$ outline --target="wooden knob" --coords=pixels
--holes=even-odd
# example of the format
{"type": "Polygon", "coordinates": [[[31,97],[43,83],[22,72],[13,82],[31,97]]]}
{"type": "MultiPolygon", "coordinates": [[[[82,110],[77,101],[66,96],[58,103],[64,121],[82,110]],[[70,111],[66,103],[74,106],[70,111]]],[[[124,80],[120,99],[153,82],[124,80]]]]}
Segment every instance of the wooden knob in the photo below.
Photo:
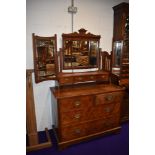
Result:
{"type": "Polygon", "coordinates": [[[76,129],[75,132],[76,134],[80,134],[81,133],[80,129],[76,129]]]}
{"type": "Polygon", "coordinates": [[[77,107],[80,105],[80,101],[76,101],[75,104],[76,108],[77,107]]]}
{"type": "Polygon", "coordinates": [[[74,118],[79,119],[80,118],[80,114],[76,114],[74,117],[74,118]]]}

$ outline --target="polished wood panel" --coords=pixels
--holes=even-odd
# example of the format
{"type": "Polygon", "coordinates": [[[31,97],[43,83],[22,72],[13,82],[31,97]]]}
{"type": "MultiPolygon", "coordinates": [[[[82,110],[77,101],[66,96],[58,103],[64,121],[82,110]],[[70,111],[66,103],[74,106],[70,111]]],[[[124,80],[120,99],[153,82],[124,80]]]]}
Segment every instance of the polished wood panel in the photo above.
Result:
{"type": "Polygon", "coordinates": [[[81,82],[88,82],[92,81],[97,82],[109,82],[110,76],[110,72],[108,71],[88,71],[90,72],[72,73],[59,73],[58,75],[58,79],[59,85],[68,85],[75,84],[81,82]]]}
{"type": "Polygon", "coordinates": [[[38,144],[39,142],[37,131],[36,118],[35,111],[34,96],[33,91],[32,78],[32,74],[33,70],[27,70],[26,73],[26,121],[27,133],[29,141],[29,144],[30,146],[38,144]]]}
{"type": "Polygon", "coordinates": [[[56,103],[53,103],[52,106],[57,112],[53,121],[55,122],[54,126],[57,126],[57,132],[56,132],[59,148],[63,148],[67,146],[87,139],[109,133],[114,132],[118,132],[120,127],[121,104],[124,94],[124,88],[116,85],[110,84],[89,83],[91,84],[64,86],[51,88],[52,94],[56,99],[56,103]]]}
{"type": "Polygon", "coordinates": [[[47,138],[47,142],[41,143],[39,143],[39,139],[37,129],[36,118],[35,111],[35,107],[33,91],[32,74],[35,71],[31,69],[27,69],[29,70],[26,70],[26,126],[27,130],[28,140],[29,145],[26,147],[26,151],[32,151],[41,149],[49,147],[53,146],[52,145],[51,139],[49,135],[48,130],[49,129],[45,128],[47,138]]]}
{"type": "Polygon", "coordinates": [[[114,13],[114,28],[113,33],[114,31],[113,40],[115,41],[119,40],[123,40],[124,39],[125,29],[126,18],[129,16],[129,3],[122,2],[124,3],[121,3],[113,7],[114,13]]]}

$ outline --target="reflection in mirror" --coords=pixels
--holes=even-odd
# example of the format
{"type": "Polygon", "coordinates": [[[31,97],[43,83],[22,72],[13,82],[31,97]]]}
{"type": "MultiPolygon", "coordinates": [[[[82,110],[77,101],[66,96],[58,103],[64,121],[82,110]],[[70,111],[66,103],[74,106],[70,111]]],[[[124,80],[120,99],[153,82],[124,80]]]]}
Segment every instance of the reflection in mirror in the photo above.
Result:
{"type": "Polygon", "coordinates": [[[37,50],[36,52],[38,60],[38,68],[40,71],[39,70],[39,75],[41,78],[45,78],[47,76],[54,76],[55,74],[55,67],[54,56],[55,44],[54,40],[37,40],[36,43],[37,47],[36,50],[37,50]]]}
{"type": "Polygon", "coordinates": [[[123,41],[115,41],[114,44],[113,48],[114,46],[113,52],[114,50],[114,57],[113,55],[114,61],[113,66],[118,66],[119,68],[121,61],[120,63],[121,59],[122,49],[123,45],[123,41]]]}
{"type": "Polygon", "coordinates": [[[50,37],[48,37],[38,36],[33,33],[32,35],[33,39],[33,50],[34,62],[35,80],[36,83],[47,80],[51,80],[56,79],[56,72],[57,72],[56,68],[57,64],[57,60],[55,58],[57,50],[57,42],[56,37],[57,39],[56,33],[54,36],[50,37]]]}
{"type": "Polygon", "coordinates": [[[64,68],[68,69],[71,68],[92,68],[97,66],[98,47],[98,41],[94,41],[82,40],[65,40],[64,43],[64,68]]]}
{"type": "Polygon", "coordinates": [[[94,67],[97,65],[97,60],[98,46],[98,42],[96,41],[91,41],[90,44],[90,55],[89,59],[90,61],[90,65],[94,67]]]}
{"type": "Polygon", "coordinates": [[[62,49],[61,60],[61,69],[59,70],[68,70],[72,69],[72,71],[75,69],[79,69],[80,71],[85,69],[89,69],[98,68],[98,70],[100,66],[99,55],[100,55],[99,44],[101,35],[95,35],[89,32],[90,33],[86,33],[87,30],[86,30],[82,28],[76,32],[65,34],[63,32],[62,37],[63,45],[62,49]]]}
{"type": "Polygon", "coordinates": [[[64,66],[67,67],[71,67],[72,63],[71,65],[72,59],[72,48],[73,42],[69,40],[67,40],[66,42],[65,40],[64,49],[64,66]]]}

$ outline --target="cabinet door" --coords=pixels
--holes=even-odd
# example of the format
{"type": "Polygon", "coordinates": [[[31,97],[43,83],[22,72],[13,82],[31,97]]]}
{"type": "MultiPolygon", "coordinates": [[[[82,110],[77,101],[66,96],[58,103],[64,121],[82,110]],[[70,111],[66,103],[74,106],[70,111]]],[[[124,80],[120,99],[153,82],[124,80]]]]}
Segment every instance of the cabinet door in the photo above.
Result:
{"type": "Polygon", "coordinates": [[[47,80],[54,80],[56,79],[57,67],[57,61],[56,57],[57,45],[56,35],[51,37],[45,37],[37,36],[33,33],[33,45],[34,63],[35,77],[35,81],[36,83],[47,80]]]}

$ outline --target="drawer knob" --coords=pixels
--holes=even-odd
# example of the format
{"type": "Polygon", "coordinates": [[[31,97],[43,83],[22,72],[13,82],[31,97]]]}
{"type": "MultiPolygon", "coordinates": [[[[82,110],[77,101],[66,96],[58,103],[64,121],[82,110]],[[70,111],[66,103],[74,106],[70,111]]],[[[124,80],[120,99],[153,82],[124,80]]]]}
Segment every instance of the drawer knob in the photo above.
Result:
{"type": "Polygon", "coordinates": [[[94,79],[94,76],[90,76],[90,79],[94,79]]]}
{"type": "Polygon", "coordinates": [[[107,101],[111,101],[113,98],[113,96],[111,95],[107,96],[106,99],[107,101]]]}
{"type": "Polygon", "coordinates": [[[80,106],[80,101],[75,101],[75,105],[76,107],[80,106]]]}
{"type": "Polygon", "coordinates": [[[69,79],[70,78],[65,78],[65,81],[68,81],[69,79]]]}
{"type": "Polygon", "coordinates": [[[105,107],[105,112],[109,113],[111,110],[110,106],[109,108],[108,106],[106,109],[105,107]]]}
{"type": "Polygon", "coordinates": [[[79,119],[80,118],[80,114],[76,114],[74,117],[74,118],[79,119]]]}
{"type": "Polygon", "coordinates": [[[77,78],[80,80],[82,80],[82,77],[77,78]]]}
{"type": "Polygon", "coordinates": [[[75,132],[76,134],[80,134],[81,133],[80,129],[76,129],[75,132]]]}

